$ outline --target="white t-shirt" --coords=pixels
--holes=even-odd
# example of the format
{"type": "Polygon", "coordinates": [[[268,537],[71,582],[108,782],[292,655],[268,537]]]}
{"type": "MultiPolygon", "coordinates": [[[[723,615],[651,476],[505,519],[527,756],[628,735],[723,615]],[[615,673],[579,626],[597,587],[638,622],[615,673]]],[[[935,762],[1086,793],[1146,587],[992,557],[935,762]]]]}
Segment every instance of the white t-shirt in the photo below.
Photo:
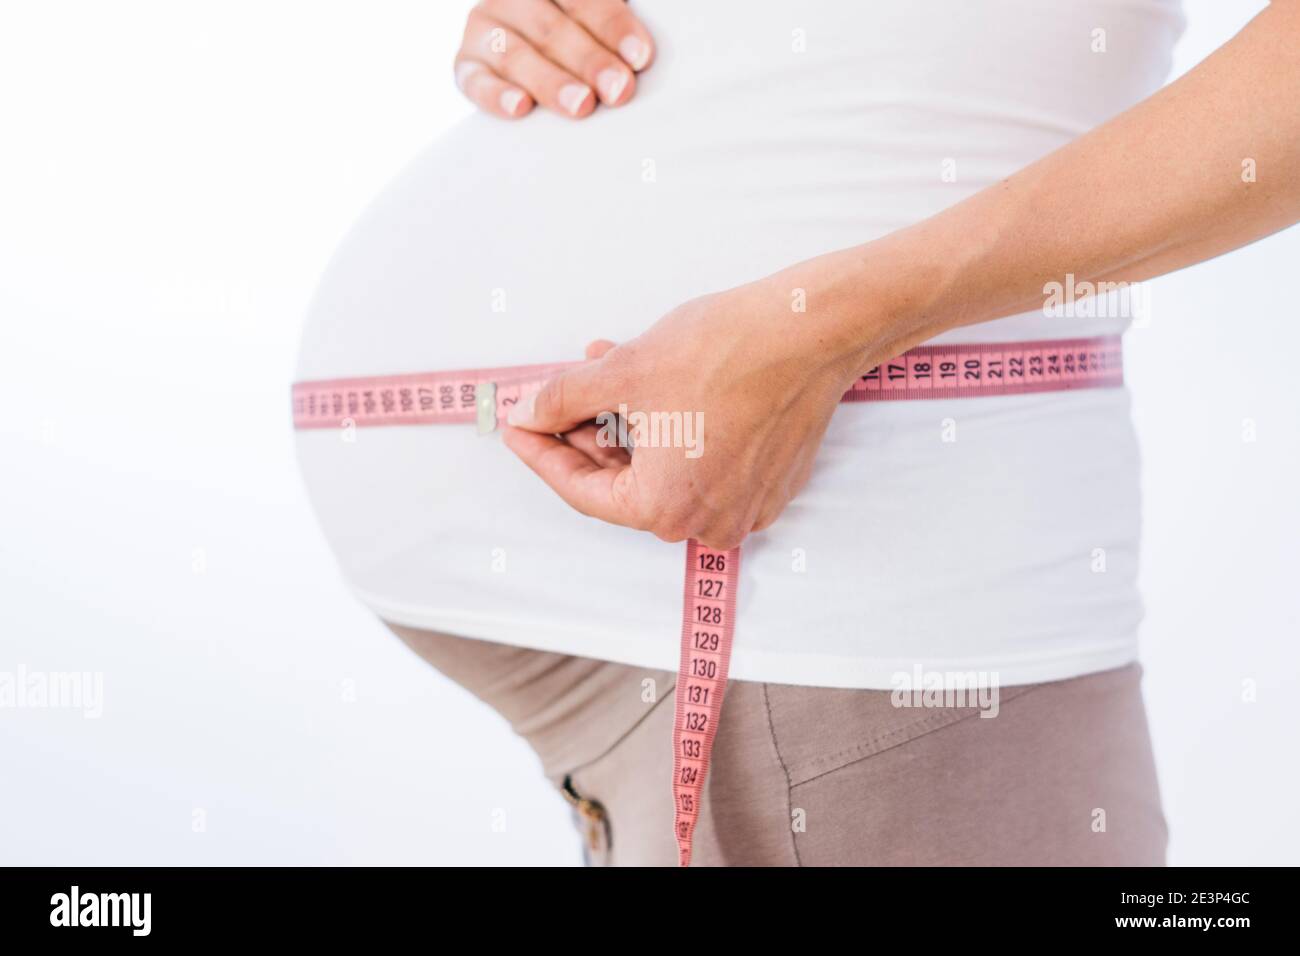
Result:
{"type": "MultiPolygon", "coordinates": [[[[659,46],[631,104],[575,123],[539,112],[516,124],[474,114],[426,149],[362,217],[328,268],[309,313],[297,376],[301,380],[578,359],[592,338],[630,339],[682,300],[745,282],[822,252],[860,243],[915,222],[1001,179],[1152,93],[1163,82],[1183,19],[1176,0],[898,0],[828,2],[656,0],[635,5],[659,46]]],[[[1125,389],[1031,396],[850,405],[837,409],[809,484],[772,527],[744,543],[732,677],[823,686],[890,688],[900,671],[987,671],[1006,684],[1066,678],[1132,661],[1142,609],[1135,583],[1139,532],[1138,458],[1125,389]]],[[[309,496],[349,584],[384,619],[427,629],[669,670],[677,668],[685,548],[574,513],[494,437],[479,437],[472,426],[361,428],[352,442],[327,429],[295,435],[309,496]]],[[[1109,334],[1123,330],[1126,318],[1049,318],[1038,312],[953,331],[937,341],[1002,341],[1109,334]]]]}

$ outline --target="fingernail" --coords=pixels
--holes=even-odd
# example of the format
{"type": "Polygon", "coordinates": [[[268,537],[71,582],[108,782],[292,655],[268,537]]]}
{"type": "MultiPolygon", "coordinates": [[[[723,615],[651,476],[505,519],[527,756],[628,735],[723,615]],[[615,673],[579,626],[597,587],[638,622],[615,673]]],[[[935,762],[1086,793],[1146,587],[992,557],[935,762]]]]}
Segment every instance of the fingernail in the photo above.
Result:
{"type": "Polygon", "coordinates": [[[508,424],[518,427],[525,427],[532,424],[536,395],[535,391],[524,398],[510,410],[507,418],[508,424]]]}
{"type": "Polygon", "coordinates": [[[520,90],[509,89],[502,92],[500,96],[500,103],[505,112],[512,116],[516,115],[525,96],[520,90]]]}
{"type": "Polygon", "coordinates": [[[467,91],[468,80],[483,68],[478,62],[466,60],[460,63],[457,67],[455,73],[457,84],[462,91],[467,91]]]}
{"type": "Polygon", "coordinates": [[[591,94],[591,90],[587,86],[580,84],[568,84],[561,88],[558,95],[559,104],[572,116],[577,116],[591,94]]]}
{"type": "Polygon", "coordinates": [[[629,76],[625,70],[614,68],[607,68],[599,73],[596,79],[596,84],[602,99],[606,104],[612,104],[618,101],[627,84],[629,76]]]}
{"type": "Polygon", "coordinates": [[[634,70],[639,71],[645,67],[649,59],[650,47],[635,35],[629,35],[619,43],[618,48],[620,55],[634,70]]]}

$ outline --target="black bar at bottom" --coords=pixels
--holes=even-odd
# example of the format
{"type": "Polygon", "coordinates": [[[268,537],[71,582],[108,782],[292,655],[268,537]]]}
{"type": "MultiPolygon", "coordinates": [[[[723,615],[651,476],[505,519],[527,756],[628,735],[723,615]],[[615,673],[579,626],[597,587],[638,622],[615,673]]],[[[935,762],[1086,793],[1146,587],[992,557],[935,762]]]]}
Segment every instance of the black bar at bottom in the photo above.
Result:
{"type": "MultiPolygon", "coordinates": [[[[668,870],[617,875],[577,869],[541,880],[536,870],[481,870],[349,868],[0,868],[0,931],[8,948],[19,941],[54,942],[71,935],[81,944],[141,939],[204,943],[286,940],[296,944],[410,938],[436,948],[475,932],[485,944],[508,930],[515,940],[533,933],[538,942],[591,940],[592,927],[612,920],[630,934],[650,933],[670,948],[685,935],[754,931],[750,919],[761,912],[763,927],[817,934],[805,941],[842,939],[848,921],[857,925],[864,945],[884,930],[932,941],[983,938],[993,943],[1031,932],[1035,942],[1104,936],[1187,940],[1194,935],[1229,943],[1257,930],[1286,931],[1294,914],[1286,906],[1295,877],[1291,870],[1234,868],[977,870],[955,869],[821,870],[783,877],[772,873],[668,870]],[[753,906],[759,898],[772,901],[760,911],[753,906]]],[[[622,947],[604,931],[605,946],[622,947]]]]}

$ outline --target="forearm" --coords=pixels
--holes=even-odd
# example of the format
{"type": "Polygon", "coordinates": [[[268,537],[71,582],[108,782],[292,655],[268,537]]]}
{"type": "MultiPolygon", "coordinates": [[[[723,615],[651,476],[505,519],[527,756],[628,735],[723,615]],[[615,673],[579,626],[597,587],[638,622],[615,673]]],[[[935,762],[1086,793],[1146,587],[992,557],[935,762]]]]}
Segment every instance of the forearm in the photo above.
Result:
{"type": "Polygon", "coordinates": [[[827,289],[836,315],[847,315],[871,364],[878,360],[881,340],[895,342],[899,351],[945,330],[1042,307],[1045,284],[1073,275],[1076,281],[1140,281],[1199,262],[1261,238],[1300,219],[1300,0],[1277,0],[1234,39],[1185,76],[1137,106],[1005,180],[931,218],[878,241],[826,258],[827,289]],[[861,308],[865,297],[883,298],[883,304],[861,308]],[[1248,159],[1256,175],[1245,174],[1248,159]]]}

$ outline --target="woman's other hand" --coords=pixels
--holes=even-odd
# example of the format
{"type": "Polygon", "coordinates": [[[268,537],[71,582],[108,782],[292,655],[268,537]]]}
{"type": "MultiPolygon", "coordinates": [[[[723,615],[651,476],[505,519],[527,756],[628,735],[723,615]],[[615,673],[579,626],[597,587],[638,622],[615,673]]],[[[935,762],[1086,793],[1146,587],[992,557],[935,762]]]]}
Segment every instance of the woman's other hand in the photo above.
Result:
{"type": "Polygon", "coordinates": [[[577,119],[590,115],[598,103],[617,107],[629,101],[635,90],[635,73],[647,67],[655,53],[650,35],[629,10],[625,0],[481,0],[471,11],[455,64],[457,86],[481,109],[508,120],[525,116],[537,103],[566,117],[577,119]]]}

